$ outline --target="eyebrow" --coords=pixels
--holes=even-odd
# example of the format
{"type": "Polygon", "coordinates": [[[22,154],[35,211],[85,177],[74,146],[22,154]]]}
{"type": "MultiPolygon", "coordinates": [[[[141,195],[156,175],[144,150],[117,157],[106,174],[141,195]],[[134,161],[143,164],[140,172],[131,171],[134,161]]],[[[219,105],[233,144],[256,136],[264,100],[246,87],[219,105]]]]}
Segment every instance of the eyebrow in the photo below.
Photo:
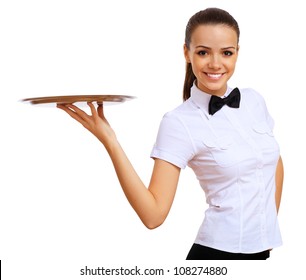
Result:
{"type": "MultiPolygon", "coordinates": [[[[200,46],[196,46],[196,48],[205,48],[210,50],[212,48],[202,45],[198,45],[200,46]]],[[[236,49],[236,47],[232,46],[227,47],[221,48],[221,50],[232,49],[236,49]]]]}

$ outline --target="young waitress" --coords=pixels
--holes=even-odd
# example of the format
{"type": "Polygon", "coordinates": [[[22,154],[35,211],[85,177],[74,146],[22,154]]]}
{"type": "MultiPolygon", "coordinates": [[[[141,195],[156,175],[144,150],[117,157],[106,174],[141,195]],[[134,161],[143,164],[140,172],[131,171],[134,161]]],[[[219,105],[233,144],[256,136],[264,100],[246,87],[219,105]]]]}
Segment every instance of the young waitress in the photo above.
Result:
{"type": "Polygon", "coordinates": [[[214,7],[199,12],[192,16],[187,24],[184,51],[187,65],[183,96],[185,101],[178,107],[163,117],[151,156],[155,161],[151,179],[148,188],[141,181],[119,143],[113,130],[104,116],[102,105],[96,109],[92,102],[88,104],[91,110],[91,116],[72,104],[58,105],[99,139],[105,147],[112,161],[120,183],[128,200],[146,227],[153,229],[161,225],[167,217],[175,195],[181,170],[187,166],[191,167],[206,195],[206,200],[209,206],[205,213],[205,217],[187,259],[267,259],[272,248],[280,246],[282,242],[277,219],[277,214],[280,203],[283,179],[283,167],[279,152],[279,147],[273,136],[273,120],[269,114],[262,96],[251,89],[232,89],[226,84],[234,72],[239,50],[239,28],[235,19],[226,11],[214,7]]]}

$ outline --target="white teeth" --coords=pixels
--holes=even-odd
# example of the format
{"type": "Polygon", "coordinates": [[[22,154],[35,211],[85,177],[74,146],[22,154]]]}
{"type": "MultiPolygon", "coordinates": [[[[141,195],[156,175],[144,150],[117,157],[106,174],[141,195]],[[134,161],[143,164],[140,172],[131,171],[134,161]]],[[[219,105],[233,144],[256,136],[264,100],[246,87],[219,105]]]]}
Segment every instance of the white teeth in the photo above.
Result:
{"type": "Polygon", "coordinates": [[[211,78],[217,79],[221,77],[223,75],[221,74],[213,74],[207,73],[207,76],[211,78]]]}

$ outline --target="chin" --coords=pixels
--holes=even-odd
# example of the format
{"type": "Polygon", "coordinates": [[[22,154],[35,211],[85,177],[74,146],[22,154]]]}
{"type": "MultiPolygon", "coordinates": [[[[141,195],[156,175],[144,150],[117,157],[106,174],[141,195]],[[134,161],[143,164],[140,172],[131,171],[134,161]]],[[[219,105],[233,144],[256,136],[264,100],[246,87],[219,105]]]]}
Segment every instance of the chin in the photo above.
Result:
{"type": "Polygon", "coordinates": [[[205,92],[214,94],[221,95],[225,94],[227,87],[226,83],[225,85],[223,84],[222,86],[212,85],[207,86],[204,88],[206,88],[205,92]]]}

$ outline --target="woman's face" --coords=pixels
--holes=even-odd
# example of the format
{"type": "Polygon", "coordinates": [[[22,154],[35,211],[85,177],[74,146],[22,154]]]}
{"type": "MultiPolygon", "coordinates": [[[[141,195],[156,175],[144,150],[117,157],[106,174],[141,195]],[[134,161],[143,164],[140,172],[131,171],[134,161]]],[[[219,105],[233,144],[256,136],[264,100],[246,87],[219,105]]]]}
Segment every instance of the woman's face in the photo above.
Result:
{"type": "Polygon", "coordinates": [[[193,71],[197,79],[197,87],[201,90],[209,94],[221,96],[225,94],[227,87],[227,82],[233,74],[234,72],[238,54],[238,39],[235,30],[225,25],[217,24],[219,25],[200,25],[192,33],[189,49],[184,45],[184,52],[187,63],[191,63],[193,71]]]}

